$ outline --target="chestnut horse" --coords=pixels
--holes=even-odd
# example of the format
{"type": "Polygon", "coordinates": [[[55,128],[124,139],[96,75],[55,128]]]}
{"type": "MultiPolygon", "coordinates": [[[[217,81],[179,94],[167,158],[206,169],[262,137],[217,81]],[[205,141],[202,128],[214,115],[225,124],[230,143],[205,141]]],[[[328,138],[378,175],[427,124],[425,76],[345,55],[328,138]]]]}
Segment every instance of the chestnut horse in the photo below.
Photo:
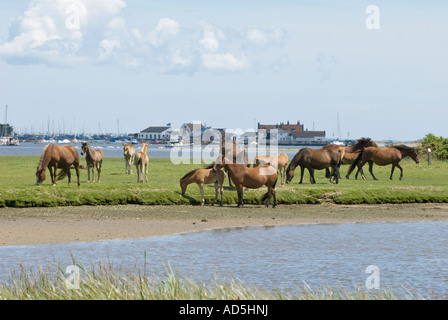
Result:
{"type": "MultiPolygon", "coordinates": [[[[228,160],[228,163],[239,164],[250,166],[247,153],[246,150],[240,148],[239,144],[234,140],[230,142],[226,141],[225,137],[224,135],[221,139],[221,156],[225,156],[228,160]]],[[[229,174],[229,186],[233,187],[231,179],[229,174]]]]}
{"type": "MultiPolygon", "coordinates": [[[[345,152],[344,156],[342,160],[342,164],[353,164],[353,163],[359,155],[362,149],[368,147],[372,146],[374,147],[378,147],[378,145],[370,138],[361,138],[357,140],[356,144],[345,147],[345,152]]],[[[324,147],[322,148],[324,149],[333,148],[337,145],[333,144],[330,144],[324,147]]],[[[355,179],[357,179],[358,175],[360,172],[363,174],[362,168],[359,169],[356,174],[355,179]]],[[[326,177],[329,178],[330,176],[330,172],[328,168],[326,170],[326,177]]],[[[358,166],[359,168],[359,164],[358,162],[358,166]]],[[[339,178],[341,178],[340,176],[339,174],[339,178]]]]}
{"type": "Polygon", "coordinates": [[[281,181],[281,186],[283,187],[285,182],[286,176],[286,170],[288,163],[288,155],[284,153],[278,153],[280,154],[269,156],[271,155],[259,155],[255,156],[254,161],[253,168],[257,167],[261,164],[262,165],[269,164],[280,171],[281,181]]]}
{"type": "Polygon", "coordinates": [[[137,174],[137,180],[138,184],[139,182],[143,183],[143,173],[145,176],[145,182],[148,182],[148,176],[147,178],[148,172],[148,166],[149,158],[147,154],[148,143],[142,143],[142,150],[136,153],[135,155],[134,162],[136,166],[137,174]]]}
{"type": "Polygon", "coordinates": [[[299,184],[301,184],[303,180],[303,176],[305,168],[310,172],[310,180],[312,184],[316,183],[314,176],[314,169],[321,170],[331,167],[330,182],[339,183],[339,168],[345,153],[345,148],[341,146],[335,146],[335,147],[324,149],[315,149],[305,148],[300,150],[294,157],[290,163],[286,171],[286,183],[290,182],[294,176],[294,171],[297,166],[301,166],[301,178],[299,184]]]}
{"type": "MultiPolygon", "coordinates": [[[[401,172],[399,180],[402,180],[403,174],[403,170],[399,163],[402,159],[408,156],[412,158],[416,163],[419,163],[417,152],[414,148],[403,145],[399,145],[391,147],[382,149],[375,147],[368,147],[362,150],[359,155],[355,161],[351,166],[348,173],[347,173],[346,177],[348,180],[350,175],[359,162],[361,170],[364,165],[367,161],[369,164],[369,170],[374,180],[378,180],[373,173],[373,165],[374,163],[381,166],[392,164],[390,178],[392,181],[395,167],[399,168],[401,172]]],[[[363,180],[367,179],[362,172],[361,172],[363,180]]]]}
{"type": "Polygon", "coordinates": [[[45,180],[47,167],[49,170],[53,186],[55,186],[57,180],[60,180],[68,176],[68,184],[71,185],[71,176],[70,167],[73,166],[76,171],[78,188],[80,186],[79,163],[80,158],[79,153],[74,147],[66,145],[67,146],[59,146],[55,144],[47,144],[41,154],[40,160],[36,172],[36,185],[40,184],[45,180]],[[57,172],[58,168],[62,169],[58,175],[57,172]]]}
{"type": "Polygon", "coordinates": [[[216,203],[218,196],[218,192],[220,192],[221,200],[220,206],[224,205],[223,204],[223,184],[226,174],[221,170],[214,170],[210,167],[211,168],[196,169],[189,172],[183,176],[180,180],[180,184],[182,192],[182,197],[185,193],[188,185],[192,183],[196,183],[199,186],[201,195],[201,205],[204,205],[205,201],[203,187],[204,184],[209,184],[214,183],[215,189],[215,197],[212,206],[216,203]]]}
{"type": "Polygon", "coordinates": [[[96,168],[98,176],[98,182],[100,182],[100,177],[104,155],[102,150],[98,149],[92,150],[88,144],[87,142],[82,142],[82,146],[81,155],[87,154],[86,155],[86,161],[88,173],[88,182],[90,182],[90,171],[92,171],[92,182],[96,181],[95,180],[94,175],[95,168],[96,168]]]}
{"type": "Polygon", "coordinates": [[[274,208],[277,204],[276,200],[275,187],[277,180],[277,170],[273,167],[269,165],[264,165],[259,167],[253,168],[240,164],[226,163],[225,157],[221,157],[221,161],[217,161],[213,166],[213,170],[218,170],[224,167],[228,173],[237,190],[238,198],[238,207],[243,207],[243,188],[257,189],[267,185],[268,191],[261,198],[262,202],[266,201],[266,206],[269,207],[271,195],[273,196],[274,202],[272,207],[274,208]]]}
{"type": "Polygon", "coordinates": [[[126,170],[125,173],[128,174],[132,174],[132,164],[134,159],[135,153],[135,146],[131,143],[123,143],[123,153],[125,160],[125,166],[126,170]]]}

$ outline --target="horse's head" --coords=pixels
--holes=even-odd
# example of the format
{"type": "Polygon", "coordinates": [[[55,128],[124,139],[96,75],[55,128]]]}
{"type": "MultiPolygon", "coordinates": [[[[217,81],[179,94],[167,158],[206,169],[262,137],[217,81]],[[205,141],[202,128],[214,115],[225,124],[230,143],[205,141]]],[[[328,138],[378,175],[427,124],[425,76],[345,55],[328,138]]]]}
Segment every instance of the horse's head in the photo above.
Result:
{"type": "Polygon", "coordinates": [[[410,155],[410,156],[418,165],[419,161],[418,154],[417,152],[413,147],[412,149],[409,155],[410,155]]]}
{"type": "Polygon", "coordinates": [[[184,180],[184,178],[181,178],[180,181],[181,193],[183,197],[185,193],[188,185],[184,180]]]}
{"type": "Polygon", "coordinates": [[[291,165],[289,165],[286,171],[286,184],[290,184],[288,183],[293,179],[294,175],[294,169],[296,168],[292,168],[291,165]]]}
{"type": "Polygon", "coordinates": [[[39,185],[45,180],[46,176],[46,169],[41,169],[38,167],[37,166],[36,175],[36,185],[39,185]]]}
{"type": "Polygon", "coordinates": [[[87,142],[82,142],[81,156],[82,154],[83,156],[85,152],[86,154],[88,147],[89,149],[87,142]]]}
{"type": "Polygon", "coordinates": [[[215,172],[219,170],[223,167],[225,166],[225,156],[220,156],[222,157],[218,157],[218,158],[215,162],[212,167],[213,172],[215,172]]]}

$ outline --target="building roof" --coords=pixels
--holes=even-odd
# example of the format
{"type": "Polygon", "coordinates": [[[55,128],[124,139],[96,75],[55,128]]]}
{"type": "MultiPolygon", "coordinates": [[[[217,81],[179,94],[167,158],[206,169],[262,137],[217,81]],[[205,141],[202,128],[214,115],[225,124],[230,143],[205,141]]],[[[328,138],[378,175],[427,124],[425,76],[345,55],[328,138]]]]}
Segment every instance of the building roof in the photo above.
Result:
{"type": "Polygon", "coordinates": [[[258,129],[267,129],[265,130],[279,129],[283,132],[289,133],[298,132],[304,131],[304,127],[298,120],[296,124],[290,124],[289,121],[286,123],[281,122],[280,124],[271,125],[263,124],[258,123],[258,129]]]}
{"type": "Polygon", "coordinates": [[[321,137],[325,137],[326,134],[325,131],[293,131],[292,134],[293,138],[308,138],[321,137]]]}
{"type": "Polygon", "coordinates": [[[160,133],[165,131],[171,128],[168,126],[151,126],[141,131],[141,133],[147,133],[145,132],[152,133],[160,133]]]}

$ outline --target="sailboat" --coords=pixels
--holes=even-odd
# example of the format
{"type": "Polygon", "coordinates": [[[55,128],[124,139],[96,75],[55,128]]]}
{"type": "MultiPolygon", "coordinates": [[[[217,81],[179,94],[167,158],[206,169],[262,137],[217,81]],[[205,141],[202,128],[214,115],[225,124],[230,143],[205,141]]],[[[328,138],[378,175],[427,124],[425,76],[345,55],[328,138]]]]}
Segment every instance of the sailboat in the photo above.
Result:
{"type": "Polygon", "coordinates": [[[0,145],[3,146],[18,146],[19,144],[19,139],[11,136],[8,136],[8,131],[12,132],[12,129],[9,124],[7,122],[7,106],[6,104],[5,117],[5,124],[0,124],[1,126],[0,139],[0,145]],[[11,130],[8,130],[9,127],[11,130]]]}

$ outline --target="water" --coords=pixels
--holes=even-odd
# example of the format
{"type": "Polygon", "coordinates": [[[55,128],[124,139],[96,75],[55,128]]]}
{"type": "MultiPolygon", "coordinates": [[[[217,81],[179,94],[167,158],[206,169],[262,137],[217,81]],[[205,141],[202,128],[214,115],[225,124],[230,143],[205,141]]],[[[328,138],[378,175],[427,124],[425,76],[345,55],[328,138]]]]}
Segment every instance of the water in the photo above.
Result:
{"type": "Polygon", "coordinates": [[[0,247],[0,280],[7,280],[12,269],[18,270],[20,260],[25,266],[54,265],[57,261],[61,266],[72,265],[72,256],[88,268],[93,263],[110,261],[115,268],[121,266],[128,270],[144,269],[145,252],[148,271],[163,271],[168,261],[172,268],[182,274],[209,282],[215,277],[235,277],[250,285],[271,289],[294,290],[305,282],[312,288],[318,289],[324,286],[335,288],[343,287],[347,291],[357,288],[365,289],[367,276],[366,269],[370,264],[379,267],[380,288],[403,290],[403,286],[411,288],[424,297],[448,298],[448,222],[371,223],[236,228],[140,239],[60,244],[0,247]]]}
{"type": "MultiPolygon", "coordinates": [[[[18,146],[0,146],[0,156],[16,156],[20,155],[27,156],[40,156],[45,145],[40,143],[23,142],[18,146]]],[[[118,158],[123,158],[123,152],[122,143],[88,143],[92,149],[100,148],[103,152],[105,157],[118,158]]],[[[197,151],[199,150],[199,155],[202,155],[204,159],[216,159],[219,154],[219,146],[212,146],[202,150],[196,147],[192,148],[190,153],[186,152],[182,154],[180,151],[177,156],[191,156],[197,158],[197,151]]],[[[165,145],[151,144],[148,147],[148,154],[149,158],[169,158],[173,149],[163,146],[165,145]]],[[[280,146],[278,152],[283,152],[287,154],[290,159],[294,156],[301,147],[302,146],[280,146]]],[[[255,156],[256,152],[256,148],[250,148],[249,151],[250,157],[255,156]]],[[[81,143],[69,143],[74,147],[81,151],[81,143]]],[[[136,146],[136,152],[142,148],[140,144],[136,146]]],[[[311,148],[322,148],[312,146],[311,148]]],[[[66,144],[58,144],[61,145],[68,145],[66,144]]],[[[189,150],[186,148],[182,150],[189,150]]]]}

